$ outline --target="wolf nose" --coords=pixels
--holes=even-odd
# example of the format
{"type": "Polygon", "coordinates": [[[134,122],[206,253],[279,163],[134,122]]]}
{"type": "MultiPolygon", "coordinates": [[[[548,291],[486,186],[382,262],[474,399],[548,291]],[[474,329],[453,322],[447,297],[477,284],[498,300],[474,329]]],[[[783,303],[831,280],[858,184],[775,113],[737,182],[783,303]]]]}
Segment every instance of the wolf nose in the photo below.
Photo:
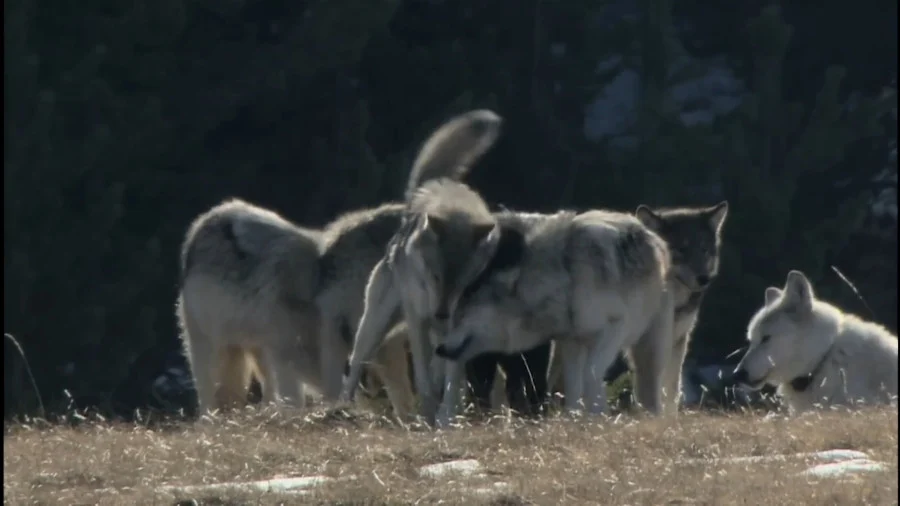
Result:
{"type": "Polygon", "coordinates": [[[448,358],[449,354],[447,349],[444,344],[439,344],[435,350],[436,355],[439,357],[444,358],[448,358]]]}
{"type": "Polygon", "coordinates": [[[747,371],[743,369],[735,369],[732,376],[732,381],[737,384],[745,384],[749,382],[749,379],[747,371]]]}
{"type": "Polygon", "coordinates": [[[710,281],[710,277],[706,275],[698,275],[696,279],[697,282],[700,287],[704,287],[708,285],[710,281]]]}
{"type": "Polygon", "coordinates": [[[438,311],[435,316],[436,320],[440,322],[445,322],[450,319],[449,318],[449,313],[445,311],[438,311]]]}

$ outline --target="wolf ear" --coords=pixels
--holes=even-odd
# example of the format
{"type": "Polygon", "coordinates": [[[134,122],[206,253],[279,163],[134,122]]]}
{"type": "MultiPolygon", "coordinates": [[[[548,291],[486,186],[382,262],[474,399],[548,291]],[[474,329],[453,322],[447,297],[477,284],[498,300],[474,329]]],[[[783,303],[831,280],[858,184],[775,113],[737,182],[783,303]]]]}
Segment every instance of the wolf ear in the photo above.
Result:
{"type": "Polygon", "coordinates": [[[728,213],[728,201],[723,201],[709,209],[709,213],[710,223],[712,227],[717,233],[720,232],[728,213]]]}
{"type": "Polygon", "coordinates": [[[647,206],[642,204],[636,208],[635,215],[638,220],[648,228],[655,231],[659,231],[662,227],[662,219],[647,206]]]}
{"type": "Polygon", "coordinates": [[[768,287],[765,291],[765,304],[770,305],[782,295],[782,290],[776,287],[768,287]]]}
{"type": "Polygon", "coordinates": [[[476,245],[481,242],[486,238],[492,233],[497,226],[493,223],[483,223],[481,224],[474,224],[472,230],[473,237],[473,241],[476,245]]]}
{"type": "Polygon", "coordinates": [[[807,277],[801,271],[795,270],[791,270],[788,274],[784,291],[797,309],[806,312],[811,311],[813,303],[814,297],[812,286],[807,277]]]}
{"type": "Polygon", "coordinates": [[[447,225],[443,218],[432,215],[425,214],[423,218],[421,227],[423,229],[432,231],[436,236],[440,237],[444,235],[447,225]]]}

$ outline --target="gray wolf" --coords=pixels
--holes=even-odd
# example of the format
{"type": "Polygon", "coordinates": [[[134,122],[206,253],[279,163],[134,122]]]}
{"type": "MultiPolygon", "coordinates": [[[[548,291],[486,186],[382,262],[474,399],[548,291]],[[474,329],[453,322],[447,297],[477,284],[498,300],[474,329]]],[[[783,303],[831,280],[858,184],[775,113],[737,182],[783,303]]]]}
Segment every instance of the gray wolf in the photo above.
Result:
{"type": "MultiPolygon", "coordinates": [[[[349,221],[346,217],[322,231],[297,226],[276,213],[237,199],[229,199],[198,216],[188,229],[181,253],[181,287],[177,303],[177,314],[183,343],[193,376],[201,412],[244,405],[252,374],[262,383],[262,401],[302,406],[305,398],[304,383],[327,395],[326,380],[335,370],[341,371],[350,347],[345,345],[344,356],[328,354],[341,343],[323,343],[316,330],[321,319],[316,306],[316,297],[333,279],[328,258],[320,259],[321,246],[332,238],[334,227],[349,221]]],[[[379,353],[379,371],[397,410],[411,403],[408,380],[404,392],[402,380],[407,368],[394,357],[402,351],[402,340],[392,340],[379,353]]],[[[388,231],[379,245],[376,232],[369,248],[377,253],[384,247],[392,232],[388,231]]],[[[362,283],[356,299],[361,299],[362,283]]]]}
{"type": "Polygon", "coordinates": [[[627,349],[635,366],[636,397],[642,405],[653,413],[662,412],[661,384],[663,372],[672,347],[674,305],[666,284],[671,259],[667,243],[631,214],[594,210],[581,213],[566,211],[524,219],[510,212],[500,219],[501,233],[520,243],[520,256],[505,267],[486,274],[483,283],[473,283],[457,304],[449,331],[435,352],[448,360],[466,361],[479,354],[488,352],[517,353],[554,339],[562,359],[566,410],[578,410],[583,406],[591,412],[601,412],[607,409],[603,375],[620,350],[627,349]]]}
{"type": "Polygon", "coordinates": [[[642,223],[665,240],[671,253],[671,265],[667,280],[675,307],[673,328],[674,336],[672,353],[667,364],[663,386],[666,399],[665,409],[676,411],[681,391],[681,372],[683,363],[704,296],[717,275],[722,242],[721,235],[728,211],[728,203],[724,201],[710,207],[685,207],[652,209],[645,205],[638,206],[634,214],[642,223]]]}
{"type": "Polygon", "coordinates": [[[790,411],[796,413],[810,410],[817,406],[889,403],[896,399],[898,388],[898,338],[882,326],[847,313],[815,296],[811,282],[802,271],[793,270],[788,273],[784,288],[770,287],[765,290],[765,303],[750,320],[747,333],[749,348],[734,371],[733,381],[749,389],[757,390],[766,384],[777,386],[790,411]]]}
{"type": "MultiPolygon", "coordinates": [[[[185,349],[190,362],[203,411],[244,402],[251,373],[263,382],[263,400],[303,405],[303,383],[309,384],[331,401],[339,395],[343,370],[362,311],[364,289],[374,265],[380,261],[388,244],[408,216],[410,203],[385,204],[373,209],[346,213],[320,231],[300,227],[274,213],[239,200],[228,201],[199,216],[189,229],[182,248],[182,286],[177,309],[185,349]]],[[[486,150],[485,139],[492,141],[492,118],[483,119],[476,113],[436,132],[423,147],[416,162],[416,179],[408,200],[420,206],[429,192],[443,195],[444,200],[460,197],[460,191],[442,187],[440,174],[453,175],[486,150]]],[[[412,403],[402,339],[386,339],[375,364],[398,416],[409,412],[412,403]]],[[[441,206],[440,198],[427,204],[441,206]]]]}
{"type": "Polygon", "coordinates": [[[724,201],[710,207],[686,207],[653,210],[644,205],[638,207],[635,214],[638,219],[667,242],[672,258],[668,279],[668,286],[675,306],[673,328],[674,335],[673,348],[667,365],[663,386],[667,399],[666,408],[676,412],[681,395],[681,385],[682,367],[705,294],[718,274],[722,244],[721,235],[728,212],[728,202],[724,201]]]}
{"type": "MultiPolygon", "coordinates": [[[[466,362],[465,369],[470,395],[477,409],[484,411],[496,407],[492,398],[498,366],[505,374],[505,392],[510,407],[521,414],[535,415],[541,412],[547,400],[548,386],[548,374],[552,353],[552,342],[547,342],[520,353],[507,354],[501,353],[485,353],[474,357],[466,362]]],[[[467,294],[477,291],[493,273],[509,268],[521,258],[524,245],[521,234],[511,233],[501,233],[501,237],[494,255],[480,275],[465,289],[467,294]]],[[[498,217],[503,225],[509,221],[507,214],[500,214],[498,217]]],[[[527,215],[519,213],[516,222],[522,224],[527,215]]],[[[533,221],[541,218],[541,214],[533,214],[529,217],[533,221]]]]}
{"type": "MultiPolygon", "coordinates": [[[[437,332],[453,311],[460,293],[469,282],[482,271],[495,252],[499,238],[498,223],[478,193],[459,181],[476,161],[491,147],[499,136],[502,119],[491,110],[475,110],[455,117],[437,129],[423,146],[413,164],[406,193],[406,204],[403,222],[390,242],[383,257],[372,270],[365,290],[364,309],[357,331],[342,399],[352,399],[361,371],[360,367],[372,354],[383,338],[385,331],[403,316],[408,327],[415,385],[421,401],[419,412],[429,423],[434,423],[436,414],[436,385],[441,383],[440,369],[447,366],[436,361],[433,365],[430,332],[437,332]]],[[[458,382],[458,365],[447,369],[455,386],[458,382]]],[[[452,398],[456,388],[448,388],[452,398]]]]}

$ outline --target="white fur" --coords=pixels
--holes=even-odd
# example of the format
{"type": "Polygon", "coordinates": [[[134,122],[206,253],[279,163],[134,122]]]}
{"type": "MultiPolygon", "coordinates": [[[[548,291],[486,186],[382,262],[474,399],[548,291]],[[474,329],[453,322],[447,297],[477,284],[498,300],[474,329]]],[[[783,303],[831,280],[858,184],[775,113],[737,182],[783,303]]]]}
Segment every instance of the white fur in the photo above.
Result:
{"type": "Polygon", "coordinates": [[[829,303],[815,298],[811,283],[801,271],[790,271],[784,289],[769,287],[765,294],[766,303],[752,318],[748,327],[749,348],[734,373],[746,373],[748,388],[761,388],[763,384],[776,385],[791,411],[800,413],[816,406],[870,404],[886,403],[896,398],[898,387],[898,339],[882,326],[844,312],[829,303]],[[815,372],[806,391],[796,391],[789,383],[794,379],[815,372]]]}

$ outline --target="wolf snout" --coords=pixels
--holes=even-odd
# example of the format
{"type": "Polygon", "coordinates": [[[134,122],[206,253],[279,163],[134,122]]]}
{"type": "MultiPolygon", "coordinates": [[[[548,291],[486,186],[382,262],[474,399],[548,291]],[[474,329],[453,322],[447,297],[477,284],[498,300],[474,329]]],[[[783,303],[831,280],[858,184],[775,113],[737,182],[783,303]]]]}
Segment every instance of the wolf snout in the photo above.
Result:
{"type": "Polygon", "coordinates": [[[696,277],[696,281],[698,285],[698,286],[702,288],[707,286],[710,282],[710,277],[707,275],[699,275],[696,277]]]}

